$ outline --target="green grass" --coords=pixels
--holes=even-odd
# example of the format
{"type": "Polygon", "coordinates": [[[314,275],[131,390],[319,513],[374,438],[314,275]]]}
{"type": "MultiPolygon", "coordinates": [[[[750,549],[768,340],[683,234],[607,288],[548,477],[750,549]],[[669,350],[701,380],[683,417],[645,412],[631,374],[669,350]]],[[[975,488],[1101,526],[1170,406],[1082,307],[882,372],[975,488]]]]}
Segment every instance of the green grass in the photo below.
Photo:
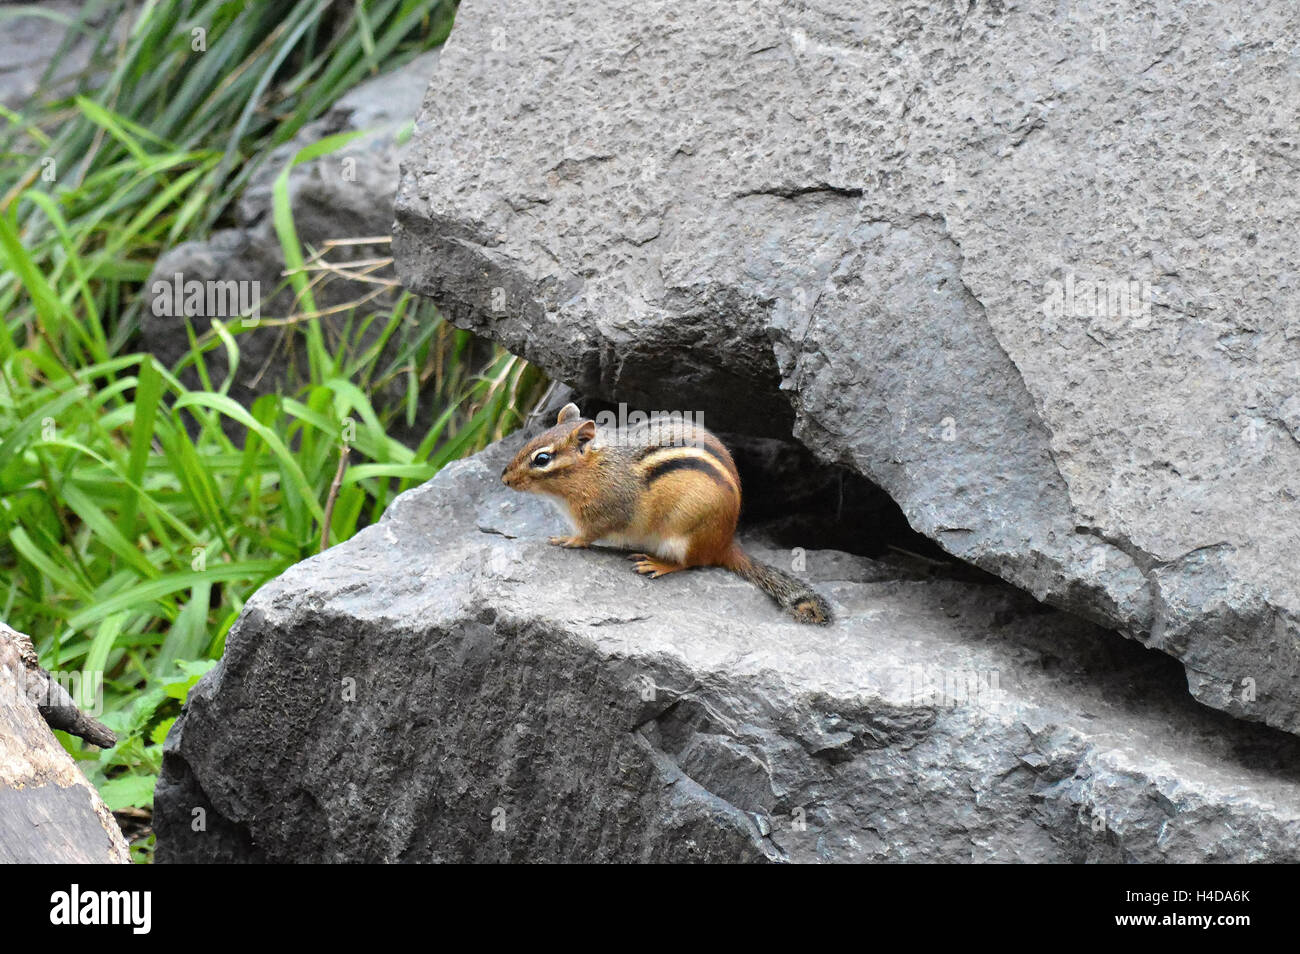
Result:
{"type": "MultiPolygon", "coordinates": [[[[300,379],[245,408],[228,396],[249,328],[240,321],[201,320],[191,331],[189,354],[171,368],[138,349],[143,283],[162,250],[222,225],[231,201],[265,156],[365,76],[394,66],[445,39],[453,9],[449,3],[178,3],[138,6],[127,39],[112,49],[104,29],[100,62],[110,79],[8,116],[0,147],[0,583],[0,619],[32,636],[47,669],[103,675],[102,719],[119,734],[118,746],[103,753],[61,735],[118,817],[132,823],[138,860],[152,857],[147,822],[164,739],[190,687],[220,658],[228,631],[251,594],[284,569],[376,520],[398,494],[514,428],[545,384],[536,370],[498,348],[476,367],[472,338],[442,322],[430,306],[398,291],[357,307],[329,329],[314,318],[320,251],[300,247],[288,200],[287,171],[275,185],[274,217],[296,301],[294,314],[262,314],[262,325],[282,324],[290,345],[306,356],[300,379]],[[411,447],[389,435],[400,425],[408,435],[420,420],[428,422],[411,447]],[[193,25],[207,27],[208,52],[189,50],[193,25]],[[222,376],[213,381],[210,358],[219,351],[222,376]]],[[[342,144],[335,139],[298,155],[302,162],[342,144]]]]}
{"type": "MultiPolygon", "coordinates": [[[[131,291],[148,275],[159,253],[180,241],[209,233],[274,147],[285,143],[365,77],[392,69],[446,39],[455,9],[450,0],[371,0],[361,3],[290,0],[156,0],[142,4],[91,0],[68,33],[96,38],[96,62],[71,96],[8,115],[0,143],[0,210],[11,217],[37,265],[50,270],[49,284],[76,288],[88,319],[102,318],[109,350],[122,348],[136,329],[143,302],[131,291]],[[202,29],[206,51],[194,51],[196,29],[202,29]],[[85,268],[62,285],[63,269],[85,268]],[[119,40],[112,25],[130,24],[119,40]]],[[[0,276],[0,314],[10,313],[24,293],[14,276],[0,276]]],[[[0,7],[0,28],[22,8],[0,7]]]]}

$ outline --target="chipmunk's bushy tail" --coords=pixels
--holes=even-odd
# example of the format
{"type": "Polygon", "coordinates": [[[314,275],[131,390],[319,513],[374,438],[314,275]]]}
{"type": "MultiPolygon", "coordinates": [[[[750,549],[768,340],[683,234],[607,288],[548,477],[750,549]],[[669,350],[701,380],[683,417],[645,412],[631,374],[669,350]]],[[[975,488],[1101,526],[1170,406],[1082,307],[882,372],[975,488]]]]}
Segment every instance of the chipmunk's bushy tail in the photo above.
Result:
{"type": "Polygon", "coordinates": [[[832,614],[828,603],[806,583],[790,574],[751,558],[737,545],[733,545],[725,563],[726,568],[760,588],[793,616],[797,622],[824,625],[832,622],[832,614]]]}

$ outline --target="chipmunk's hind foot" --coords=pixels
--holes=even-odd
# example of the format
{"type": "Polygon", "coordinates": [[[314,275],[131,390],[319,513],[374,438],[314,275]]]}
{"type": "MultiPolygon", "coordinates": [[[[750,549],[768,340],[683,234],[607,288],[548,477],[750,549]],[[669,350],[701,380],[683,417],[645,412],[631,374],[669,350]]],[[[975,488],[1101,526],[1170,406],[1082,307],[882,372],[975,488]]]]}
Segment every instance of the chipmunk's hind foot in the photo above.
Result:
{"type": "Polygon", "coordinates": [[[629,554],[629,559],[635,561],[634,568],[637,573],[648,576],[652,579],[684,569],[684,565],[666,563],[644,553],[629,554]]]}

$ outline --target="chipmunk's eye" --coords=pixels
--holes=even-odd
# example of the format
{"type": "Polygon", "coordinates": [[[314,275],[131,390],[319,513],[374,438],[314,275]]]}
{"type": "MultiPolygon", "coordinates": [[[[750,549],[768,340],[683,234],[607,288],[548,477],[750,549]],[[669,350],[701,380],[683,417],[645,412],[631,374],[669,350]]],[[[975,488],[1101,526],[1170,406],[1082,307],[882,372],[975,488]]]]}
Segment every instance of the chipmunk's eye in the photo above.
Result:
{"type": "Polygon", "coordinates": [[[545,452],[539,452],[532,457],[530,466],[539,468],[544,467],[550,463],[552,459],[552,455],[545,452]]]}

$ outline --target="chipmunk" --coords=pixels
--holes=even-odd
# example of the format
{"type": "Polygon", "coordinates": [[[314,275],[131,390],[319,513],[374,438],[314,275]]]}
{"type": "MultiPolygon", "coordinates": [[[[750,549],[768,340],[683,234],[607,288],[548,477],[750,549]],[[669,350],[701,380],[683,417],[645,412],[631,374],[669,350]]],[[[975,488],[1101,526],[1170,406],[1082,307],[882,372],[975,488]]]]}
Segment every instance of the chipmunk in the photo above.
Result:
{"type": "Polygon", "coordinates": [[[552,544],[570,548],[585,548],[596,542],[645,551],[630,554],[638,573],[654,578],[695,566],[722,566],[762,589],[801,623],[827,624],[832,620],[829,605],[802,580],[750,558],[734,539],[741,502],[740,479],[731,454],[716,436],[692,422],[670,418],[621,429],[598,429],[593,420],[583,418],[577,406],[571,402],[560,410],[556,425],[528,442],[501,474],[503,482],[512,489],[546,495],[574,525],[572,536],[549,538],[552,544]]]}

